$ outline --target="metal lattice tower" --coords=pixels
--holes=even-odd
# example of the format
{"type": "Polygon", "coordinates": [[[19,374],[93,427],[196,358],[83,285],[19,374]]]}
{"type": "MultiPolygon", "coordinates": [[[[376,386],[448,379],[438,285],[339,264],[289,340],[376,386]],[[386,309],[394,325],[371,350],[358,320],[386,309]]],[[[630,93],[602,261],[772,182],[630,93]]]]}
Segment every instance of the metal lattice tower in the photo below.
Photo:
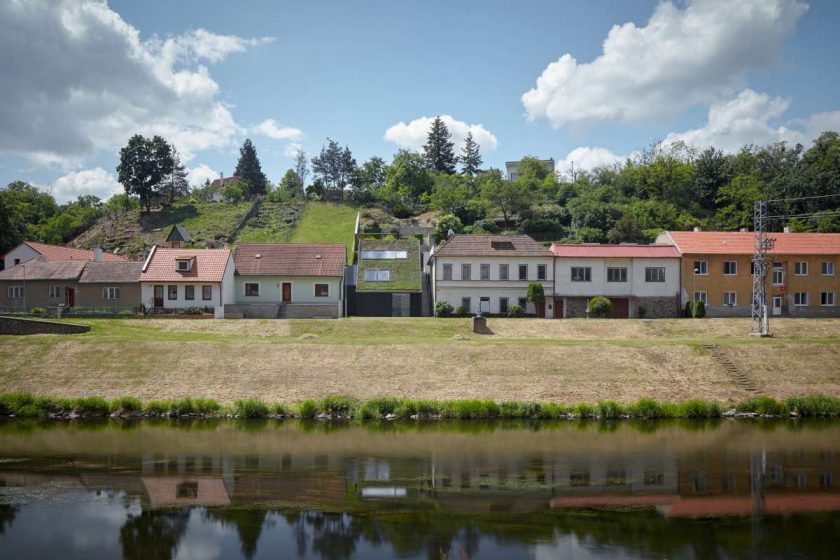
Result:
{"type": "Polygon", "coordinates": [[[767,237],[767,201],[756,201],[754,207],[754,223],[755,241],[753,261],[752,313],[752,335],[765,337],[770,336],[768,308],[766,299],[766,276],[769,268],[766,256],[767,251],[773,248],[775,240],[767,237]]]}

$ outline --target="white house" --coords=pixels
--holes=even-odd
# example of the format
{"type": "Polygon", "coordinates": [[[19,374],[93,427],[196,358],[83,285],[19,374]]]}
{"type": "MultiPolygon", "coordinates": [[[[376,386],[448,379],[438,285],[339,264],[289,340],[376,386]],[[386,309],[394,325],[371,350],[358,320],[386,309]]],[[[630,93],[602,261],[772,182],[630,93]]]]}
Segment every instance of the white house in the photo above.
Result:
{"type": "Polygon", "coordinates": [[[154,246],[145,262],[140,276],[141,288],[141,302],[148,308],[167,310],[171,309],[212,308],[216,318],[224,317],[224,306],[235,302],[234,262],[229,249],[171,249],[154,246]]]}
{"type": "Polygon", "coordinates": [[[92,261],[99,260],[107,262],[126,262],[127,258],[111,253],[105,252],[100,249],[80,249],[72,247],[54,245],[30,241],[24,241],[13,248],[3,256],[4,269],[9,269],[19,264],[35,259],[51,262],[62,261],[92,261]]]}
{"type": "Polygon", "coordinates": [[[679,317],[680,269],[680,254],[673,246],[624,244],[618,245],[574,244],[556,244],[551,245],[551,252],[554,256],[554,302],[555,316],[559,318],[585,317],[590,299],[597,296],[606,296],[613,304],[613,318],[657,317],[679,317]]]}
{"type": "Polygon", "coordinates": [[[553,256],[548,249],[527,235],[455,235],[433,250],[430,259],[432,288],[435,304],[440,301],[446,301],[456,308],[462,305],[468,313],[506,314],[512,305],[519,305],[526,309],[526,313],[549,318],[554,316],[554,306],[551,296],[554,292],[554,277],[553,256]],[[526,300],[529,283],[541,283],[547,299],[545,303],[536,306],[526,300]]]}

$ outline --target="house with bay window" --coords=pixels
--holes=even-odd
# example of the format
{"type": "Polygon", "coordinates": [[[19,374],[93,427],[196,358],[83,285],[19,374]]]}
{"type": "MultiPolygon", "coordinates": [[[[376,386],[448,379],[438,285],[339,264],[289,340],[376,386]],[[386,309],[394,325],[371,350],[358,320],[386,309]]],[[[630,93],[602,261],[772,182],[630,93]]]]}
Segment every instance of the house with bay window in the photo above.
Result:
{"type": "Polygon", "coordinates": [[[225,306],[235,303],[234,264],[230,249],[176,249],[153,246],[143,265],[140,277],[142,305],[151,310],[182,310],[195,308],[212,309],[216,318],[224,318],[225,306]]]}
{"type": "Polygon", "coordinates": [[[459,234],[451,237],[433,250],[429,259],[431,281],[435,305],[440,301],[446,301],[455,308],[463,307],[467,313],[506,314],[512,305],[521,305],[527,314],[550,318],[555,316],[553,295],[555,283],[554,259],[550,250],[527,235],[473,235],[459,234]],[[541,283],[547,300],[538,306],[526,300],[529,283],[541,283]]]}

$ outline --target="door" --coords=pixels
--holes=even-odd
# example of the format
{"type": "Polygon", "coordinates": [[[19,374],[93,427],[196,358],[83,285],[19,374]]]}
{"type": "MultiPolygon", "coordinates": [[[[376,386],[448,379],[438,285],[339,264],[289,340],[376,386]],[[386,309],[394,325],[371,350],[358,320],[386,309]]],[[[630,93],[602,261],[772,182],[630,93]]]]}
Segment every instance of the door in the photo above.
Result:
{"type": "Polygon", "coordinates": [[[154,307],[158,308],[162,308],[164,305],[164,285],[154,285],[154,307]]]}
{"type": "Polygon", "coordinates": [[[66,307],[74,307],[75,303],[75,289],[68,287],[66,290],[66,307]]]}
{"type": "Polygon", "coordinates": [[[611,298],[613,309],[611,317],[614,318],[629,318],[629,298],[611,298]]]}
{"type": "Polygon", "coordinates": [[[288,282],[284,282],[282,285],[282,302],[285,303],[291,302],[292,298],[292,284],[288,282]]]}
{"type": "Polygon", "coordinates": [[[536,314],[538,318],[545,318],[545,305],[546,305],[544,301],[535,304],[536,310],[536,314]]]}
{"type": "Polygon", "coordinates": [[[772,316],[780,316],[782,313],[782,296],[772,296],[772,316]]]}
{"type": "Polygon", "coordinates": [[[564,314],[564,302],[563,298],[554,297],[554,318],[559,319],[563,318],[564,314]]]}

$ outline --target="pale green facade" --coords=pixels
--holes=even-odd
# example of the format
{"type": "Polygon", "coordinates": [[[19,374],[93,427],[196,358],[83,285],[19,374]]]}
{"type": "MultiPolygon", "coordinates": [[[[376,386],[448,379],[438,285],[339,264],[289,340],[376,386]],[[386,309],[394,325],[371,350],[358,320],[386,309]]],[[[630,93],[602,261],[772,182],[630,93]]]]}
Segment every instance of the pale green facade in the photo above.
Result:
{"type": "Polygon", "coordinates": [[[235,276],[236,295],[235,300],[237,304],[256,304],[260,303],[275,304],[282,302],[282,283],[291,283],[291,304],[320,304],[339,303],[344,298],[342,277],[301,277],[279,276],[235,276]],[[329,284],[329,291],[327,297],[315,297],[315,284],[329,284]],[[245,283],[259,285],[259,296],[245,296],[245,283]]]}

